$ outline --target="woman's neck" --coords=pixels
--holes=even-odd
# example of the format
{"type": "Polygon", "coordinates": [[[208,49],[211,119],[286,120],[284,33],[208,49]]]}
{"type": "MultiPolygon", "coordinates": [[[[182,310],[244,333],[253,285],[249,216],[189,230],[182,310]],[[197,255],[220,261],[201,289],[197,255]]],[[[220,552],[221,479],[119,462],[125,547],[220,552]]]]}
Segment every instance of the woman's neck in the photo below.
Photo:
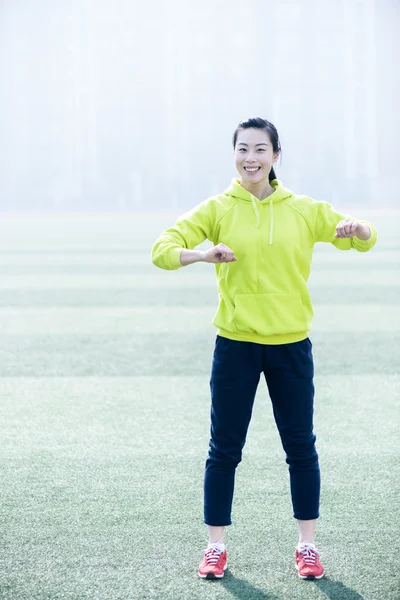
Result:
{"type": "Polygon", "coordinates": [[[254,196],[260,200],[268,197],[276,190],[271,186],[269,180],[267,183],[263,181],[259,182],[260,183],[253,184],[246,182],[241,181],[241,186],[248,191],[254,196]]]}

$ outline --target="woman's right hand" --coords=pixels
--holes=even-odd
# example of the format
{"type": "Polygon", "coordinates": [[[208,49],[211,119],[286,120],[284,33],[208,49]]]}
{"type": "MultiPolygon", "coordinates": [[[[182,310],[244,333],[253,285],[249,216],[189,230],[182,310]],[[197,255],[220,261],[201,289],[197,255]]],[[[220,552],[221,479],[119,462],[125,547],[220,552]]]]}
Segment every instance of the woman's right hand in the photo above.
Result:
{"type": "Polygon", "coordinates": [[[221,243],[213,247],[203,253],[203,261],[209,263],[224,263],[233,262],[238,259],[234,256],[234,253],[229,247],[222,243],[221,243]]]}

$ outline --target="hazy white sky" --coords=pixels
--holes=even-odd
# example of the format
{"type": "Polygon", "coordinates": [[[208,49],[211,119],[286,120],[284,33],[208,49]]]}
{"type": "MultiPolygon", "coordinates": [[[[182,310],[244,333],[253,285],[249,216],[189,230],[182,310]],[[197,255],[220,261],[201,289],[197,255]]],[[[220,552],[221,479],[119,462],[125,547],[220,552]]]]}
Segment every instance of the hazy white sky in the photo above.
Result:
{"type": "Polygon", "coordinates": [[[396,0],[303,0],[297,2],[256,0],[246,2],[205,0],[200,3],[84,0],[58,1],[4,0],[0,2],[1,75],[0,116],[0,209],[10,209],[147,208],[187,207],[226,187],[235,173],[232,157],[231,136],[239,119],[260,115],[275,123],[284,149],[277,176],[289,187],[325,200],[392,205],[398,202],[391,195],[399,182],[395,145],[400,133],[397,112],[399,100],[398,38],[400,3],[396,0]]]}

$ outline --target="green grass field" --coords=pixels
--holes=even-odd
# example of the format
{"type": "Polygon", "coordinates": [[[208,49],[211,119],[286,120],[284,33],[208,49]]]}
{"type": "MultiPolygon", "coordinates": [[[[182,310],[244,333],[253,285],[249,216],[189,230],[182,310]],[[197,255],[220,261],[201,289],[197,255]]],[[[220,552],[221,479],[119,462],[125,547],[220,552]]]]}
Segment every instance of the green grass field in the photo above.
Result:
{"type": "Polygon", "coordinates": [[[322,477],[322,499],[317,541],[328,576],[316,583],[298,580],[293,559],[297,533],[291,510],[288,475],[265,384],[259,388],[242,464],[238,467],[232,525],[226,535],[230,566],[223,581],[203,581],[195,574],[207,540],[202,517],[202,482],[209,437],[209,375],[215,332],[211,322],[217,303],[213,266],[197,264],[173,273],[157,270],[150,262],[150,246],[174,216],[89,218],[2,218],[0,226],[0,301],[1,501],[0,600],[399,600],[400,596],[400,446],[399,442],[400,338],[400,214],[389,213],[370,216],[358,209],[355,215],[375,222],[379,233],[378,245],[369,253],[340,252],[327,243],[316,247],[310,286],[315,312],[314,327],[310,335],[314,346],[316,398],[315,425],[322,477]]]}

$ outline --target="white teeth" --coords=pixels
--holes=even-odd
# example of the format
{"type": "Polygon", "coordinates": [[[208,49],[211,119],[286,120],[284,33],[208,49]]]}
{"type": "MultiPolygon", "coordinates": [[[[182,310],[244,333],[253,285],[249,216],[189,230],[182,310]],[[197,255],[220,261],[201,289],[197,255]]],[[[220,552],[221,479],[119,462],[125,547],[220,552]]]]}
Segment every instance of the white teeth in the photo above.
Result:
{"type": "Polygon", "coordinates": [[[258,167],[253,168],[245,167],[246,170],[250,172],[254,172],[258,170],[260,168],[258,167]]]}

